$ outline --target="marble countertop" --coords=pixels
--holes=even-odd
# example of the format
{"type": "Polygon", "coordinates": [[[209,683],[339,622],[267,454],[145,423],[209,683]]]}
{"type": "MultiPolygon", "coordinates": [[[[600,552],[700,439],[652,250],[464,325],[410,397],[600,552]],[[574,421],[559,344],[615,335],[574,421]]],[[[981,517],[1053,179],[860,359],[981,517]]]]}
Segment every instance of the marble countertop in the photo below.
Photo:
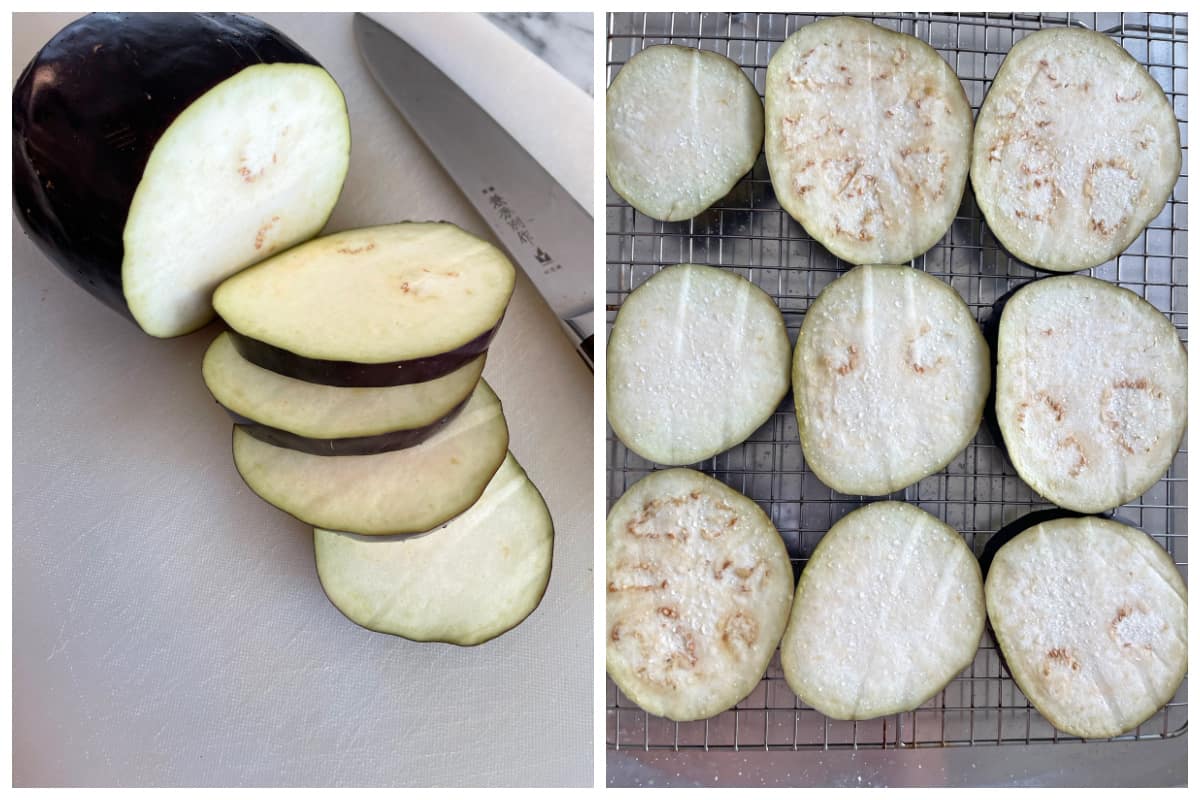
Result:
{"type": "Polygon", "coordinates": [[[589,94],[593,96],[593,14],[584,12],[560,13],[488,13],[484,16],[589,94]]]}

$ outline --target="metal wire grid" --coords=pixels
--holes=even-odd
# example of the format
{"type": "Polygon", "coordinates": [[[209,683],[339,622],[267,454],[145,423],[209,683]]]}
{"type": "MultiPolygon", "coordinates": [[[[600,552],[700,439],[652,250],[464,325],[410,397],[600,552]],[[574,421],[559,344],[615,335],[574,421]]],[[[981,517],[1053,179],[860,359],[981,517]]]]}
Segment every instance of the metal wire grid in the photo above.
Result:
{"type": "MultiPolygon", "coordinates": [[[[994,641],[986,633],[974,663],[921,709],[870,721],[844,722],[829,719],[801,703],[785,684],[777,653],[756,690],[734,709],[707,721],[677,724],[645,713],[607,682],[607,744],[610,749],[809,749],[942,747],[1079,741],[1057,731],[1033,709],[1002,666],[994,641]]],[[[1186,14],[966,15],[968,14],[870,14],[875,23],[913,35],[932,45],[956,69],[975,112],[1011,45],[1031,31],[1047,26],[1070,25],[1105,31],[1148,68],[1167,94],[1179,121],[1183,151],[1181,175],[1164,210],[1122,256],[1088,272],[1137,292],[1168,316],[1187,343],[1187,111],[1186,14]]],[[[776,203],[763,157],[726,198],[698,218],[682,223],[659,223],[636,212],[609,188],[607,207],[607,304],[609,329],[625,296],[660,268],[683,261],[716,265],[738,272],[768,292],[781,308],[793,343],[807,308],[823,287],[849,267],[812,240],[776,203]]],[[[798,572],[828,527],[848,512],[875,498],[842,495],[824,486],[804,464],[789,396],[769,421],[744,444],[695,466],[758,501],[779,529],[798,572]]],[[[949,467],[890,497],[917,504],[960,531],[977,556],[998,528],[1031,511],[1050,506],[1018,478],[985,425],[970,445],[949,467]]],[[[740,64],[762,94],[769,58],[788,35],[822,15],[634,13],[609,15],[607,81],[635,53],[652,44],[675,43],[716,51],[740,64]]],[[[1040,274],[1009,257],[990,233],[969,189],[951,228],[941,242],[911,264],[952,284],[982,323],[999,297],[1040,274]]],[[[1116,511],[1119,518],[1144,530],[1166,548],[1187,580],[1186,514],[1187,440],[1166,476],[1142,497],[1116,511]]],[[[626,449],[608,429],[607,470],[609,505],[655,466],[626,449]]],[[[1182,734],[1187,728],[1186,680],[1173,700],[1148,721],[1120,739],[1164,739],[1182,734]]]]}

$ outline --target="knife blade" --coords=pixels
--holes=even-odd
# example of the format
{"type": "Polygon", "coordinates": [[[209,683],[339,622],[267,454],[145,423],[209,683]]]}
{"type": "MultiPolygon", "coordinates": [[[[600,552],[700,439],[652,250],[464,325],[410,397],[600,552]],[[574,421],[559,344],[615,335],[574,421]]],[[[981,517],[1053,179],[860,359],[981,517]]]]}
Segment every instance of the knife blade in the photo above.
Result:
{"type": "Polygon", "coordinates": [[[519,143],[463,90],[406,41],[382,25],[359,12],[353,22],[356,40],[367,69],[399,112],[484,219],[516,263],[520,265],[563,324],[590,370],[593,352],[592,217],[519,143]]]}

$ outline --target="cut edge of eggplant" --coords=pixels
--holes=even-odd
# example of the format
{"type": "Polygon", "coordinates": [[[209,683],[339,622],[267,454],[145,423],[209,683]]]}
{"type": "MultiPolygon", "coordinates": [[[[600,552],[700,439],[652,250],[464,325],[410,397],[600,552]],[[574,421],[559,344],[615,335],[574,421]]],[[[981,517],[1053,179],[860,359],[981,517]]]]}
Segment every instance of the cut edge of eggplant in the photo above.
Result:
{"type": "Polygon", "coordinates": [[[470,341],[451,351],[415,359],[384,363],[367,363],[318,359],[300,355],[243,334],[231,328],[230,332],[239,353],[243,358],[260,367],[297,380],[337,387],[386,387],[406,385],[434,380],[454,371],[487,351],[503,320],[503,315],[492,328],[470,341]]]}
{"type": "MultiPolygon", "coordinates": [[[[351,440],[389,436],[403,430],[414,431],[440,423],[468,400],[478,383],[486,360],[486,352],[439,379],[400,387],[335,387],[296,380],[257,366],[240,355],[229,332],[217,335],[203,357],[202,373],[209,392],[237,423],[257,427],[274,442],[296,441],[294,449],[319,448],[311,452],[338,454],[338,441],[350,449],[340,448],[345,455],[357,452],[351,440]]],[[[402,447],[402,438],[392,437],[402,447]]],[[[385,445],[380,450],[394,449],[385,445]]]]}
{"type": "Polygon", "coordinates": [[[449,425],[467,404],[466,398],[440,419],[420,427],[400,430],[368,436],[322,439],[301,436],[288,431],[259,423],[226,409],[236,425],[254,437],[269,444],[314,455],[333,456],[371,455],[408,448],[422,443],[449,425]]]}

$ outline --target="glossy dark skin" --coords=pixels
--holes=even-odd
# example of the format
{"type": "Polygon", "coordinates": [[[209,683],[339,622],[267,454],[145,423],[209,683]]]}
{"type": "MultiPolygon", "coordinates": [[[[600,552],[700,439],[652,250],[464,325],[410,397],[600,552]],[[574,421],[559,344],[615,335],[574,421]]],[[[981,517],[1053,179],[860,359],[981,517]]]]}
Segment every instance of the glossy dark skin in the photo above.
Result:
{"type": "Polygon", "coordinates": [[[389,432],[371,436],[352,437],[335,439],[320,439],[302,436],[291,432],[262,424],[226,409],[235,422],[249,434],[269,444],[311,454],[327,456],[370,455],[402,449],[416,445],[426,440],[448,425],[460,413],[470,396],[437,421],[421,427],[389,432]]]}
{"type": "Polygon", "coordinates": [[[260,340],[245,336],[231,329],[230,333],[236,348],[243,358],[263,368],[299,380],[338,387],[386,387],[429,381],[449,373],[486,351],[499,328],[502,319],[491,329],[454,350],[430,356],[410,360],[376,364],[315,359],[298,355],[260,340]]]}
{"type": "Polygon", "coordinates": [[[153,147],[171,122],[204,92],[248,66],[260,63],[318,63],[306,52],[276,29],[246,15],[150,13],[142,14],[91,14],[69,25],[48,42],[23,71],[13,91],[13,164],[14,206],[23,228],[46,255],[78,284],[131,320],[122,289],[123,231],[133,196],[153,147]]]}

